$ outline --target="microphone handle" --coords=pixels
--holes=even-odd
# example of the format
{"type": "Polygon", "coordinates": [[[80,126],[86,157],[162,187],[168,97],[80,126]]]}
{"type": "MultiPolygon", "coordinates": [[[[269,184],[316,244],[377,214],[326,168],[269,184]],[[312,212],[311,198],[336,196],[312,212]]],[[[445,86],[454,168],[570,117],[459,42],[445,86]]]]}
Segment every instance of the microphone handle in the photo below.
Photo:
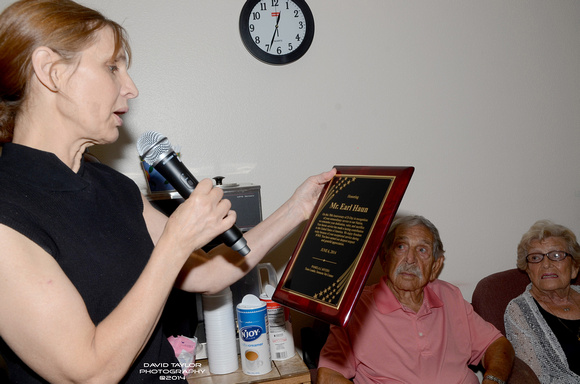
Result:
{"type": "MultiPolygon", "coordinates": [[[[181,161],[175,152],[172,151],[165,157],[156,163],[154,167],[171,185],[184,199],[188,198],[198,184],[197,180],[189,171],[181,161]]],[[[241,231],[235,225],[216,238],[239,253],[243,256],[247,255],[250,251],[246,241],[241,231]]]]}

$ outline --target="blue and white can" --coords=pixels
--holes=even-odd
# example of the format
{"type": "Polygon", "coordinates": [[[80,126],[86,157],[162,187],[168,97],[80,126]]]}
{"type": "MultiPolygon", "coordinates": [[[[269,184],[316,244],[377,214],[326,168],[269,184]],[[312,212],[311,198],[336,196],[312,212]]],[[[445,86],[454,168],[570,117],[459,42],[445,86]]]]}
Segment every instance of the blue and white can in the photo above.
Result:
{"type": "Polygon", "coordinates": [[[266,303],[262,301],[254,295],[245,295],[237,309],[238,328],[242,369],[245,374],[250,375],[260,375],[265,374],[271,371],[272,367],[269,342],[267,308],[266,303]]]}

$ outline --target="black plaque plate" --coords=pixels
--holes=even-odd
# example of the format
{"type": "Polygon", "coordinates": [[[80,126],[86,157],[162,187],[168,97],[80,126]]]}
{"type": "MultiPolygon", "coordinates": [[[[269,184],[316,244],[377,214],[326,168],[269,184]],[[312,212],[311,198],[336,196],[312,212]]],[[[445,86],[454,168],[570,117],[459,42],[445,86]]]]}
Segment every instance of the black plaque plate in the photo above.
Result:
{"type": "Polygon", "coordinates": [[[343,326],[347,324],[353,309],[374,264],[377,254],[401,201],[414,170],[414,167],[370,167],[336,166],[337,174],[324,188],[311,217],[285,270],[272,299],[284,305],[333,324],[343,326]]]}

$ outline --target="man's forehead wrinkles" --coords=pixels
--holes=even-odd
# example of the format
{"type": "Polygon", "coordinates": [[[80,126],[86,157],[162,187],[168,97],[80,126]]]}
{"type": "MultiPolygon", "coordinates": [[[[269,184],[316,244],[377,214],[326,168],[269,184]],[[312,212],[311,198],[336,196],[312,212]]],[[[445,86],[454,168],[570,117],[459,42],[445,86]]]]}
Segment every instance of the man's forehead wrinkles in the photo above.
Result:
{"type": "MultiPolygon", "coordinates": [[[[431,245],[434,243],[429,239],[423,238],[419,238],[418,240],[417,238],[413,237],[413,239],[417,239],[417,240],[420,243],[431,245]]],[[[397,236],[395,239],[395,241],[407,241],[407,243],[410,239],[410,237],[406,236],[397,236]]]]}

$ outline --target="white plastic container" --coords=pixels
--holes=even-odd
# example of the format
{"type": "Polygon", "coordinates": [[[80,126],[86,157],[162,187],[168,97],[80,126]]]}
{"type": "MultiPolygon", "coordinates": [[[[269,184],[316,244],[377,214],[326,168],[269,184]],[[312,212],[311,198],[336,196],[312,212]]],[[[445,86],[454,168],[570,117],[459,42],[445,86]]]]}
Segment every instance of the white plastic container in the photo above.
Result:
{"type": "Polygon", "coordinates": [[[240,354],[243,372],[248,375],[260,375],[268,373],[272,370],[268,332],[267,304],[254,295],[244,295],[241,303],[237,305],[238,332],[239,336],[240,354]]]}

